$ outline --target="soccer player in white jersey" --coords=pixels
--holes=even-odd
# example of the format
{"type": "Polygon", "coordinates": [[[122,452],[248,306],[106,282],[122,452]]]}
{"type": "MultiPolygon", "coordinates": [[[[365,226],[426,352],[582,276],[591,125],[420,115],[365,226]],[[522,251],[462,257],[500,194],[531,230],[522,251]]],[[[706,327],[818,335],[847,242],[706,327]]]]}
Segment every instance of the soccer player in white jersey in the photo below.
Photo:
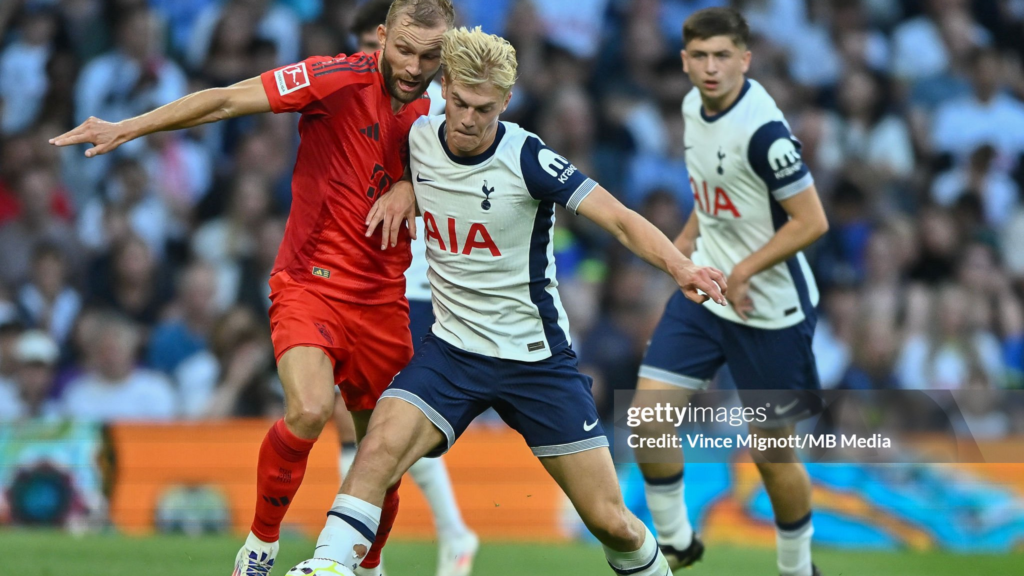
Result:
{"type": "MultiPolygon", "coordinates": [[[[436,576],[469,576],[479,547],[478,536],[464,523],[443,458],[422,458],[409,469],[410,475],[423,494],[430,508],[437,533],[439,548],[436,576]]],[[[414,349],[418,349],[434,320],[429,285],[426,277],[427,267],[421,220],[419,225],[418,232],[411,240],[412,262],[406,273],[406,297],[409,303],[409,325],[414,349]]],[[[384,24],[392,4],[392,0],[374,0],[363,5],[357,13],[352,26],[359,52],[373,54],[382,48],[378,35],[378,28],[384,24]]],[[[334,418],[342,444],[339,465],[342,478],[348,474],[357,451],[355,427],[340,395],[336,404],[334,418]]],[[[435,96],[432,82],[428,92],[431,96],[430,115],[439,114],[444,111],[444,100],[440,98],[440,90],[435,96]]],[[[355,573],[370,576],[381,573],[379,565],[376,569],[359,568],[355,573]]]]}
{"type": "MultiPolygon", "coordinates": [[[[553,254],[554,205],[558,203],[595,221],[636,254],[670,274],[688,297],[699,303],[711,298],[724,306],[725,276],[714,268],[694,266],[657,228],[619,203],[609,193],[529,132],[498,120],[509,101],[516,71],[515,50],[502,38],[462,28],[445,36],[442,51],[445,116],[420,117],[410,135],[410,165],[418,204],[422,213],[436,323],[409,365],[395,378],[377,408],[354,464],[317,543],[316,555],[354,567],[374,538],[385,488],[420,457],[444,454],[477,415],[492,406],[524,439],[568,496],[590,530],[603,543],[607,559],[616,573],[640,576],[669,576],[670,570],[652,534],[624,507],[606,438],[599,423],[589,378],[579,373],[557,287],[553,254]]],[[[402,214],[415,200],[407,197],[402,214]]]]}
{"type": "MultiPolygon", "coordinates": [[[[747,49],[748,27],[741,13],[728,8],[711,8],[695,12],[684,24],[683,66],[695,86],[682,104],[686,125],[686,160],[695,201],[694,211],[674,244],[695,262],[728,272],[728,307],[701,306],[674,295],[668,303],[641,365],[635,406],[644,407],[661,399],[642,391],[704,389],[721,365],[728,364],[738,389],[783,391],[795,401],[775,402],[767,421],[750,431],[763,436],[789,436],[795,423],[817,411],[815,394],[798,391],[820,389],[811,346],[818,293],[802,251],[829,228],[814,183],[783,115],[760,83],[745,78],[752,54],[747,49]]],[[[793,450],[779,450],[755,459],[773,506],[777,528],[777,565],[782,576],[810,576],[818,573],[811,560],[811,486],[806,472],[793,450]]],[[[662,549],[674,568],[689,566],[703,555],[703,546],[690,525],[684,500],[682,451],[646,448],[635,452],[645,479],[647,500],[662,549]]],[[[671,424],[650,423],[633,430],[645,438],[673,432],[671,424]]],[[[672,397],[685,405],[687,398],[672,397]]]]}

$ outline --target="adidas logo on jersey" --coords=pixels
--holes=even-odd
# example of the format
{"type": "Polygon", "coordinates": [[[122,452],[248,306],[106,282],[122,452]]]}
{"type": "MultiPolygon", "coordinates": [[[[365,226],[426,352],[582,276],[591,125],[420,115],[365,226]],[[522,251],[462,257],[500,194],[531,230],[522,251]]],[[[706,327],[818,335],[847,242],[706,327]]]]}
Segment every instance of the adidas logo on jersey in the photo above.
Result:
{"type": "Polygon", "coordinates": [[[795,173],[801,169],[802,165],[802,159],[792,140],[788,138],[780,138],[773,143],[769,149],[768,154],[768,158],[776,179],[782,179],[795,173]]]}
{"type": "Polygon", "coordinates": [[[379,141],[380,137],[380,128],[379,123],[372,124],[374,125],[358,130],[362,134],[374,140],[375,141],[379,141]]]}

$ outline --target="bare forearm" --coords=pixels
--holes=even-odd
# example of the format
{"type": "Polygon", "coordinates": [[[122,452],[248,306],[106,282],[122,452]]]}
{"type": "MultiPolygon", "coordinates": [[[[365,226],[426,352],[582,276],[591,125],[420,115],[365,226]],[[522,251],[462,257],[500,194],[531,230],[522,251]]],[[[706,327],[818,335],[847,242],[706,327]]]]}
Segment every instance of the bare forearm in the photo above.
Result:
{"type": "Polygon", "coordinates": [[[629,211],[618,223],[613,233],[620,243],[645,261],[673,276],[682,268],[689,264],[688,257],[659,230],[651,223],[633,211],[629,211]]]}
{"type": "Polygon", "coordinates": [[[790,220],[760,249],[753,253],[738,264],[737,268],[742,267],[748,277],[753,276],[778,264],[789,259],[819,238],[825,232],[818,227],[806,224],[796,220],[790,220]]]}
{"type": "Polygon", "coordinates": [[[155,132],[188,128],[233,117],[241,114],[232,114],[232,109],[229,105],[229,88],[214,88],[194,93],[142,115],[123,121],[131,140],[155,132]]]}

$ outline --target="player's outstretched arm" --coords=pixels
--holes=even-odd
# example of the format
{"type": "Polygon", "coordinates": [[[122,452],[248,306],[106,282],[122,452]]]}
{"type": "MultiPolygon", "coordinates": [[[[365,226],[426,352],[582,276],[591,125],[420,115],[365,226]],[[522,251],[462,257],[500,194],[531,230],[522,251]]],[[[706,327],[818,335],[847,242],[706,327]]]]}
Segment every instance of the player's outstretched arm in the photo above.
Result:
{"type": "Polygon", "coordinates": [[[85,155],[91,157],[110,152],[124,143],[154,132],[187,128],[203,124],[240,116],[271,111],[270,103],[260,78],[255,77],[227,87],[204,90],[188,95],[145,114],[118,122],[109,122],[92,117],[71,131],[49,140],[50,144],[61,146],[92,144],[92,148],[86,150],[85,155]]]}
{"type": "Polygon", "coordinates": [[[621,243],[644,260],[671,275],[689,299],[700,304],[710,299],[721,305],[726,305],[727,282],[724,273],[714,268],[697,266],[691,261],[655,226],[638,214],[623,205],[601,186],[597,186],[578,206],[577,213],[587,217],[615,236],[621,243]]]}
{"type": "Polygon", "coordinates": [[[790,258],[811,244],[828,231],[829,224],[815,186],[812,184],[800,192],[779,202],[790,218],[762,248],[754,252],[735,266],[729,277],[729,283],[733,288],[729,294],[729,300],[740,317],[746,321],[748,312],[753,310],[752,302],[747,295],[750,280],[753,276],[790,258]]]}

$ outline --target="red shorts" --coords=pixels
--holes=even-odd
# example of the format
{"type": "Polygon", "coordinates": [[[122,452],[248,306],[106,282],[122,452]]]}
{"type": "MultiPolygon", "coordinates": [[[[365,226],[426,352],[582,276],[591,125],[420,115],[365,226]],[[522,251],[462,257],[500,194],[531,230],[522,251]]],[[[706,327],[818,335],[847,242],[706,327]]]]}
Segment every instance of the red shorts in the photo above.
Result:
{"type": "Polygon", "coordinates": [[[335,380],[350,411],[373,409],[384,390],[388,387],[395,375],[405,367],[414,355],[409,325],[409,305],[405,298],[391,303],[375,305],[361,305],[327,298],[295,281],[281,271],[270,278],[270,306],[271,335],[277,360],[289,349],[298,346],[320,347],[332,361],[335,380]]]}

